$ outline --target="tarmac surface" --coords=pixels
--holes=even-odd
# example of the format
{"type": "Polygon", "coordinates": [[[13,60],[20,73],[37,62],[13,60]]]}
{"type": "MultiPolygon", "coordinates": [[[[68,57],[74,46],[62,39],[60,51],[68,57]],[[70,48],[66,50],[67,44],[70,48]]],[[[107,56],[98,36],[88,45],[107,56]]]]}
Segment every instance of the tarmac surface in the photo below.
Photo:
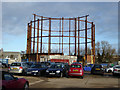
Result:
{"type": "Polygon", "coordinates": [[[25,76],[13,75],[16,77],[20,78],[24,78],[28,80],[29,82],[29,86],[30,84],[29,88],[120,88],[120,76],[112,76],[112,73],[105,73],[103,76],[99,75],[91,75],[90,72],[85,72],[84,74],[84,78],[82,79],[78,77],[72,77],[68,78],[64,77],[60,78],[56,77],[45,77],[29,76],[25,76]]]}

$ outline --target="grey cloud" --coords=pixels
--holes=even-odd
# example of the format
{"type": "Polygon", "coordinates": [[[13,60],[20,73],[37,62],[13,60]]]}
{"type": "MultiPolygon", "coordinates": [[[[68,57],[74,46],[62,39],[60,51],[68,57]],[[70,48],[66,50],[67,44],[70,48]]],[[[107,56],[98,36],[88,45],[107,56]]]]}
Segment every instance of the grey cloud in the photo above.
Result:
{"type": "Polygon", "coordinates": [[[3,3],[3,29],[4,31],[2,32],[8,33],[15,36],[19,34],[20,35],[25,34],[28,22],[33,19],[32,14],[34,13],[45,16],[58,17],[75,17],[84,15],[88,14],[90,15],[88,19],[88,20],[93,21],[96,25],[96,35],[98,35],[98,37],[102,37],[102,35],[110,36],[115,32],[113,37],[116,36],[117,32],[117,3],[81,3],[83,2],[79,3],[42,3],[38,2],[34,3],[27,2],[19,3],[15,2],[17,3],[3,3]],[[101,36],[99,35],[100,33],[101,35],[101,36]]]}

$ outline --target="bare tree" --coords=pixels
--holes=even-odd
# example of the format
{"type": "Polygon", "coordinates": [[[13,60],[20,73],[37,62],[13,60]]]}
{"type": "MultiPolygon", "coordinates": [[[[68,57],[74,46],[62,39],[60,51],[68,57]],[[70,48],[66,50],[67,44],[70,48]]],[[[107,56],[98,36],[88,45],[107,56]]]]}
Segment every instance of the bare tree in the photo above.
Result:
{"type": "Polygon", "coordinates": [[[112,47],[109,43],[108,41],[100,41],[102,42],[97,42],[96,45],[96,53],[97,57],[96,60],[101,63],[102,62],[112,62],[113,58],[113,55],[116,54],[116,50],[113,48],[112,47]]]}
{"type": "Polygon", "coordinates": [[[59,53],[59,50],[57,49],[51,49],[51,53],[59,53]]]}

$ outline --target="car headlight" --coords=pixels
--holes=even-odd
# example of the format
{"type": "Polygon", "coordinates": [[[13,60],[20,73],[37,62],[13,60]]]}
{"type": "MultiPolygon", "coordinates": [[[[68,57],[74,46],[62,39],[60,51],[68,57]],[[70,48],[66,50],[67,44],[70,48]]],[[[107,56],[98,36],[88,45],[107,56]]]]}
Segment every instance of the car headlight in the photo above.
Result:
{"type": "Polygon", "coordinates": [[[49,72],[47,69],[46,72],[49,72]]]}
{"type": "Polygon", "coordinates": [[[31,72],[38,72],[38,70],[34,71],[31,72]]]}
{"type": "Polygon", "coordinates": [[[56,70],[56,73],[60,73],[59,69],[57,72],[56,70]]]}
{"type": "Polygon", "coordinates": [[[82,72],[82,70],[79,71],[82,72]]]}

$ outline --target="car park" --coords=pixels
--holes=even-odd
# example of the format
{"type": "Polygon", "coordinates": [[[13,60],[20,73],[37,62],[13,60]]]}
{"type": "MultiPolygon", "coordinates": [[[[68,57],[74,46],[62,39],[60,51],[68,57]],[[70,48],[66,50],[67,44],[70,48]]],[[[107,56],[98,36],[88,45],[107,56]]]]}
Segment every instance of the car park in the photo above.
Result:
{"type": "Polygon", "coordinates": [[[94,64],[94,65],[91,70],[91,74],[97,74],[104,75],[104,70],[102,66],[103,65],[98,64],[94,64]]]}
{"type": "Polygon", "coordinates": [[[34,75],[38,76],[45,75],[45,71],[46,71],[48,67],[44,64],[38,63],[33,63],[35,64],[31,65],[31,67],[27,69],[27,75],[34,75]]]}
{"type": "Polygon", "coordinates": [[[0,87],[2,87],[2,90],[15,90],[13,89],[17,90],[21,89],[25,90],[23,89],[28,89],[29,88],[29,84],[28,80],[27,80],[23,78],[19,78],[15,77],[11,74],[7,72],[3,71],[2,72],[2,83],[0,83],[0,87]]]}
{"type": "Polygon", "coordinates": [[[120,65],[116,65],[113,70],[113,76],[118,75],[120,75],[120,65]]]}
{"type": "Polygon", "coordinates": [[[25,63],[27,62],[15,62],[11,64],[10,67],[8,67],[9,74],[10,73],[16,74],[14,73],[19,74],[26,75],[27,69],[30,67],[25,63]]]}
{"type": "Polygon", "coordinates": [[[87,64],[87,65],[83,67],[84,71],[91,71],[91,70],[93,66],[93,64],[87,64]]]}
{"type": "Polygon", "coordinates": [[[56,64],[52,64],[46,71],[46,76],[55,76],[60,77],[67,76],[68,68],[62,63],[54,63],[56,64]]]}
{"type": "Polygon", "coordinates": [[[68,72],[68,77],[71,76],[81,76],[79,77],[83,78],[84,73],[81,63],[76,63],[78,62],[71,64],[70,68],[68,72]]]}

